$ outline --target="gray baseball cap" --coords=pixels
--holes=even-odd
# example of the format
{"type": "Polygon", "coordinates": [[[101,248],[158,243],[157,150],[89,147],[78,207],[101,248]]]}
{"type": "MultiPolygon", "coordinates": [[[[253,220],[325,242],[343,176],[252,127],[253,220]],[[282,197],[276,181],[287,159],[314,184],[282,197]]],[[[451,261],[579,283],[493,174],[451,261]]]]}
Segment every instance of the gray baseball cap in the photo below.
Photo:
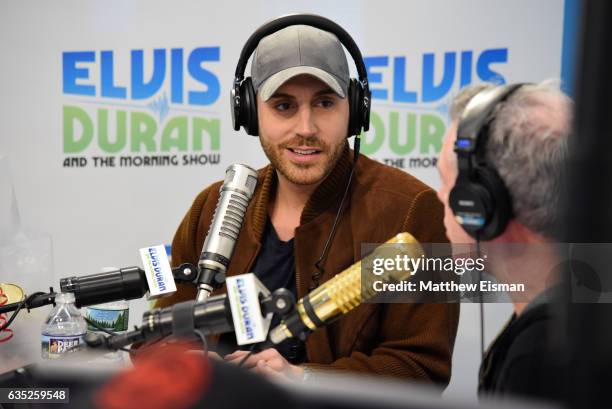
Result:
{"type": "Polygon", "coordinates": [[[251,65],[251,76],[255,90],[263,101],[267,101],[285,82],[296,76],[304,74],[312,75],[325,83],[337,94],[342,98],[346,98],[349,82],[349,72],[347,60],[341,43],[334,34],[306,25],[292,25],[263,38],[259,43],[255,51],[251,65]]]}

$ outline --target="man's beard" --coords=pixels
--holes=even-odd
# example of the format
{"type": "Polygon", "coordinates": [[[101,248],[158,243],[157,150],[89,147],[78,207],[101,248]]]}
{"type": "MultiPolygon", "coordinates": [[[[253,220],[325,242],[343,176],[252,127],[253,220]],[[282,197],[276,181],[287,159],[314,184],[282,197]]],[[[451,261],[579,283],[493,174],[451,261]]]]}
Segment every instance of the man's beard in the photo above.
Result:
{"type": "Polygon", "coordinates": [[[346,138],[333,145],[326,144],[317,137],[306,137],[298,136],[289,141],[276,145],[268,143],[265,138],[259,137],[263,150],[273,166],[290,182],[299,185],[309,185],[319,183],[329,175],[334,168],[341,157],[347,145],[346,138]],[[288,146],[307,146],[314,149],[320,150],[322,156],[316,164],[297,164],[290,161],[286,154],[288,146]]]}

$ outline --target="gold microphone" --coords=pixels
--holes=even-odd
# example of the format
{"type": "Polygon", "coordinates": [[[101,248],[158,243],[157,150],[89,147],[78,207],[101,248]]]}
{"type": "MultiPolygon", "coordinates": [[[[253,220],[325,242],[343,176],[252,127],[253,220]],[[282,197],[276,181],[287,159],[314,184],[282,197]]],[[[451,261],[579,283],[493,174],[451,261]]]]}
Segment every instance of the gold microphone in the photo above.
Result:
{"type": "Polygon", "coordinates": [[[358,261],[342,272],[338,274],[298,301],[296,308],[292,313],[270,332],[269,340],[274,344],[278,344],[286,339],[291,338],[305,339],[306,335],[317,328],[326,325],[355,308],[363,302],[373,299],[377,294],[373,287],[373,281],[379,281],[385,283],[399,282],[411,278],[411,269],[395,270],[386,270],[385,274],[376,275],[369,271],[362,272],[362,265],[373,267],[375,258],[390,259],[406,256],[415,259],[421,257],[424,253],[422,248],[418,242],[411,234],[404,232],[393,237],[384,244],[378,247],[362,260],[358,261]],[[362,276],[365,281],[362,287],[362,276]]]}

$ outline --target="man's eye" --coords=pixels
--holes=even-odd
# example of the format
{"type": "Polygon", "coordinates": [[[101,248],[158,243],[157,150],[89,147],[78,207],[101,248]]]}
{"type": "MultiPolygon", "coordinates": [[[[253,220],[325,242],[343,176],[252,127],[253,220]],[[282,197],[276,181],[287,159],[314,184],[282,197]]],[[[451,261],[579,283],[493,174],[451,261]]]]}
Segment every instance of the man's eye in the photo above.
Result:
{"type": "Polygon", "coordinates": [[[322,107],[327,108],[333,107],[335,103],[333,100],[329,99],[323,99],[325,100],[321,100],[317,103],[322,107]]]}
{"type": "Polygon", "coordinates": [[[282,102],[284,103],[279,103],[275,105],[275,109],[282,112],[287,110],[290,109],[291,105],[291,104],[287,102],[282,102]]]}

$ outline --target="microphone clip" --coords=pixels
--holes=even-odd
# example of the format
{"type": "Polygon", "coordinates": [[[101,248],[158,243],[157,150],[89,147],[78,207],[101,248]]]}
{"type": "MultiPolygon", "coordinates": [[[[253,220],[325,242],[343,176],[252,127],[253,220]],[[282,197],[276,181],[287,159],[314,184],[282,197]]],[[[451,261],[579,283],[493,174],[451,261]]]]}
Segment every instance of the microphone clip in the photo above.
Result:
{"type": "Polygon", "coordinates": [[[296,302],[294,295],[288,290],[284,288],[279,288],[266,297],[260,297],[260,305],[261,305],[263,314],[266,315],[269,313],[280,315],[284,320],[295,308],[296,302]]]}
{"type": "Polygon", "coordinates": [[[198,277],[198,270],[196,266],[192,264],[188,263],[184,263],[174,268],[173,267],[172,272],[175,282],[183,282],[181,283],[190,282],[195,283],[198,277]]]}
{"type": "Polygon", "coordinates": [[[199,285],[207,288],[211,292],[221,287],[225,283],[226,279],[226,275],[224,271],[203,267],[199,266],[199,272],[197,275],[199,285]]]}

